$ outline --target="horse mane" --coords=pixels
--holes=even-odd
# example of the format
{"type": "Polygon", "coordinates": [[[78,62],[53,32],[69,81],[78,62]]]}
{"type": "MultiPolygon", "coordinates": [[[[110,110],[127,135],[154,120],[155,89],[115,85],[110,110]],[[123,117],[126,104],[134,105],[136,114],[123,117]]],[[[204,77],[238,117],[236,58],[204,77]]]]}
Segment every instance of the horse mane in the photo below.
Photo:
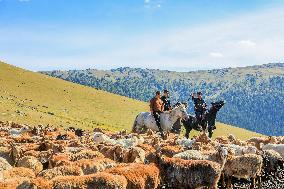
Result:
{"type": "Polygon", "coordinates": [[[182,104],[186,109],[187,107],[187,103],[185,102],[178,102],[172,106],[174,107],[172,108],[177,108],[181,106],[182,104]]]}

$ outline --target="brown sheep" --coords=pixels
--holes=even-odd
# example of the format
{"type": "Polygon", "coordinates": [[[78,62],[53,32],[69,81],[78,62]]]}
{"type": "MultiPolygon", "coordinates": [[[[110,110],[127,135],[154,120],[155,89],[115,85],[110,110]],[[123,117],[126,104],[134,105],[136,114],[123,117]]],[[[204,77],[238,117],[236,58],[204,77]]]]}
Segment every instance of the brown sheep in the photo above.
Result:
{"type": "Polygon", "coordinates": [[[53,168],[55,167],[67,165],[71,165],[72,163],[69,158],[69,154],[62,153],[58,153],[60,154],[53,155],[51,159],[49,161],[49,168],[53,168]]]}
{"type": "Polygon", "coordinates": [[[74,188],[79,189],[94,189],[92,188],[101,189],[126,189],[127,183],[127,181],[125,177],[118,175],[113,175],[108,173],[100,172],[102,173],[91,174],[93,175],[75,176],[63,176],[57,177],[52,180],[53,182],[53,188],[58,189],[74,188]]]}
{"type": "Polygon", "coordinates": [[[127,189],[154,189],[158,187],[160,183],[160,172],[158,168],[155,164],[145,165],[136,163],[133,163],[129,164],[122,164],[116,167],[106,170],[106,172],[113,174],[125,176],[124,177],[128,180],[127,189]]]}
{"type": "Polygon", "coordinates": [[[83,172],[81,168],[77,166],[69,165],[71,166],[64,166],[56,167],[52,169],[42,170],[44,171],[40,172],[38,176],[41,177],[43,177],[45,179],[50,179],[54,178],[58,176],[71,176],[71,175],[75,176],[79,176],[83,175],[83,172]]]}
{"type": "Polygon", "coordinates": [[[0,157],[1,157],[7,160],[9,164],[13,165],[12,164],[14,163],[12,158],[11,157],[11,149],[8,147],[0,147],[0,157]]]}
{"type": "Polygon", "coordinates": [[[162,154],[168,157],[173,157],[174,155],[179,153],[183,151],[183,148],[180,146],[177,145],[173,146],[168,145],[161,147],[161,150],[160,150],[162,154]]]}
{"type": "Polygon", "coordinates": [[[82,151],[76,154],[72,154],[70,157],[71,162],[72,161],[76,161],[82,159],[88,159],[99,158],[103,158],[104,156],[103,154],[97,151],[87,150],[82,150],[82,151]]]}
{"type": "Polygon", "coordinates": [[[53,185],[52,181],[44,179],[40,177],[39,178],[31,179],[32,180],[25,181],[18,186],[17,189],[53,189],[52,183],[53,185]]]}
{"type": "Polygon", "coordinates": [[[263,145],[271,143],[272,144],[276,144],[277,142],[276,137],[268,136],[270,137],[254,137],[246,141],[248,143],[253,144],[256,148],[260,150],[261,148],[261,144],[265,144],[263,145]]]}
{"type": "Polygon", "coordinates": [[[14,162],[15,164],[22,156],[23,158],[24,153],[27,151],[33,150],[37,151],[40,145],[38,144],[29,144],[21,145],[13,143],[12,146],[12,148],[11,155],[14,162]]]}
{"type": "MultiPolygon", "coordinates": [[[[0,173],[5,170],[12,169],[12,167],[7,161],[7,160],[1,157],[0,158],[0,173]]],[[[1,179],[1,174],[0,177],[1,179]]]]}
{"type": "Polygon", "coordinates": [[[142,148],[136,147],[134,147],[130,149],[126,149],[125,152],[126,153],[121,154],[122,158],[122,161],[120,162],[127,163],[144,163],[145,161],[145,152],[142,148]]]}
{"type": "Polygon", "coordinates": [[[158,162],[157,161],[156,153],[156,149],[150,145],[148,144],[141,144],[137,146],[141,148],[145,151],[145,162],[154,163],[158,162]]]}
{"type": "Polygon", "coordinates": [[[82,170],[85,175],[92,174],[103,171],[106,169],[111,168],[115,166],[116,166],[116,164],[113,160],[106,158],[96,158],[94,159],[82,159],[75,162],[74,163],[75,166],[81,167],[82,170]]]}
{"type": "Polygon", "coordinates": [[[6,179],[19,178],[21,177],[30,179],[35,178],[35,174],[33,170],[28,168],[20,167],[14,167],[14,168],[3,171],[3,177],[4,181],[6,179]]]}
{"type": "Polygon", "coordinates": [[[43,170],[43,165],[38,160],[38,159],[32,156],[27,156],[20,158],[18,162],[17,163],[17,167],[24,167],[32,169],[35,173],[36,174],[37,174],[41,171],[43,170]]]}

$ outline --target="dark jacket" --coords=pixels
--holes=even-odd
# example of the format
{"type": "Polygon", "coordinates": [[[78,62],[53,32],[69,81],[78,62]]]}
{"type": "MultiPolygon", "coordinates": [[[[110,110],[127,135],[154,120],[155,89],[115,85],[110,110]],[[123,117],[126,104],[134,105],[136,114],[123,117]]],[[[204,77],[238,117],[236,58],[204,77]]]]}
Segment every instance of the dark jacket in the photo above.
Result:
{"type": "Polygon", "coordinates": [[[194,108],[195,112],[200,112],[204,113],[206,110],[206,104],[204,100],[203,99],[195,98],[192,96],[192,99],[194,103],[194,108]]]}
{"type": "Polygon", "coordinates": [[[164,111],[169,111],[171,108],[171,104],[169,98],[167,98],[164,96],[162,96],[161,99],[163,101],[164,111]]]}

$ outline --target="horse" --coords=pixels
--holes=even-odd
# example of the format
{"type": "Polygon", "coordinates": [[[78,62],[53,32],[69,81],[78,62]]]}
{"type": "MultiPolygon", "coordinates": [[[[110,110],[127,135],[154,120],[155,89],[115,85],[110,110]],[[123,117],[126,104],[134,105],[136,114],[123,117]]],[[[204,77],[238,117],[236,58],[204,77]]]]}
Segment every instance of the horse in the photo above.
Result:
{"type": "MultiPolygon", "coordinates": [[[[188,115],[186,109],[186,105],[179,103],[170,111],[162,112],[160,116],[160,119],[161,127],[165,132],[169,132],[172,128],[173,124],[180,118],[186,120],[188,119],[188,115]]],[[[132,128],[132,132],[133,132],[139,133],[145,131],[146,129],[150,129],[154,131],[159,131],[158,127],[155,120],[153,116],[150,112],[143,112],[139,114],[138,114],[135,120],[132,128]]]]}
{"type": "Polygon", "coordinates": [[[216,102],[212,102],[211,105],[212,105],[208,112],[205,113],[204,119],[201,124],[201,125],[195,117],[191,115],[188,115],[188,119],[186,120],[181,120],[186,130],[185,138],[189,138],[190,130],[194,129],[194,130],[206,132],[206,128],[208,131],[209,137],[211,138],[213,134],[213,130],[216,129],[215,123],[217,114],[218,111],[224,106],[225,102],[223,101],[220,101],[216,102]]]}

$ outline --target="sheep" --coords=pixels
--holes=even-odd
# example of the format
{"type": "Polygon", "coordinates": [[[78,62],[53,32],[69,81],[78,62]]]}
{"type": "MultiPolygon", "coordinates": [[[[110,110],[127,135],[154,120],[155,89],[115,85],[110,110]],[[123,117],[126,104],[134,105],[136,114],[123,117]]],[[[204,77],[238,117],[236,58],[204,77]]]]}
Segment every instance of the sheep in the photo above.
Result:
{"type": "Polygon", "coordinates": [[[228,148],[229,148],[233,151],[235,156],[240,156],[246,154],[256,154],[258,153],[258,149],[254,146],[241,146],[233,144],[229,144],[228,146],[227,144],[228,148]]]}
{"type": "Polygon", "coordinates": [[[164,155],[168,156],[169,157],[173,157],[174,155],[179,153],[183,151],[183,148],[180,146],[175,146],[167,145],[162,147],[161,146],[160,152],[164,155]]]}
{"type": "Polygon", "coordinates": [[[17,137],[23,133],[30,131],[31,131],[31,128],[29,126],[25,125],[20,129],[19,130],[14,128],[13,128],[9,130],[9,134],[13,137],[17,137]]]}
{"type": "Polygon", "coordinates": [[[0,147],[0,157],[1,157],[8,161],[8,163],[12,165],[13,164],[13,160],[10,155],[11,155],[11,149],[8,147],[0,147]]]}
{"type": "Polygon", "coordinates": [[[240,140],[236,138],[233,134],[229,134],[229,136],[227,137],[231,145],[232,144],[242,146],[246,146],[247,144],[247,142],[243,141],[240,140]]]}
{"type": "Polygon", "coordinates": [[[51,159],[50,158],[48,165],[50,166],[47,168],[52,168],[65,165],[68,166],[66,165],[70,165],[73,163],[70,161],[69,154],[65,153],[58,153],[60,154],[53,155],[51,159]]]}
{"type": "Polygon", "coordinates": [[[44,170],[38,174],[39,177],[43,177],[45,179],[50,179],[54,178],[58,176],[67,176],[71,175],[75,176],[79,176],[83,175],[83,172],[81,168],[77,166],[73,165],[68,165],[70,166],[63,166],[57,167],[50,169],[44,170]]]}
{"type": "Polygon", "coordinates": [[[159,157],[159,166],[162,170],[162,177],[163,183],[165,187],[183,189],[192,188],[207,187],[213,189],[217,189],[218,182],[221,175],[222,167],[218,163],[210,161],[204,160],[185,160],[178,158],[170,158],[165,156],[159,157]]]}
{"type": "Polygon", "coordinates": [[[29,144],[21,145],[13,143],[12,146],[11,155],[14,162],[15,164],[18,160],[18,159],[22,157],[24,153],[24,152],[32,150],[36,150],[37,151],[40,145],[36,144],[29,144]]]}
{"type": "MultiPolygon", "coordinates": [[[[1,173],[5,170],[13,169],[12,168],[12,167],[7,161],[7,160],[1,157],[0,158],[0,173],[1,173]]],[[[0,176],[1,179],[1,174],[0,176]]]]}
{"type": "Polygon", "coordinates": [[[264,150],[262,151],[263,165],[263,174],[268,175],[269,175],[273,172],[274,172],[279,168],[283,168],[284,159],[283,159],[279,153],[273,150],[264,150]]]}
{"type": "Polygon", "coordinates": [[[152,146],[148,144],[141,144],[137,146],[139,147],[145,151],[145,161],[143,162],[148,163],[155,163],[157,162],[156,153],[156,149],[152,146]]]}
{"type": "Polygon", "coordinates": [[[177,154],[172,157],[176,158],[179,158],[187,160],[206,160],[213,161],[220,164],[223,167],[225,165],[227,158],[228,154],[228,150],[227,148],[220,145],[221,146],[218,146],[217,150],[211,151],[205,151],[205,152],[194,150],[188,150],[177,154]]]}
{"type": "Polygon", "coordinates": [[[36,174],[37,174],[41,171],[43,170],[43,165],[37,160],[38,159],[32,156],[26,156],[21,158],[20,158],[18,162],[17,163],[17,167],[24,167],[32,169],[35,173],[36,174]]]}
{"type": "Polygon", "coordinates": [[[110,146],[100,145],[98,146],[101,153],[106,157],[118,162],[130,163],[135,162],[143,162],[144,164],[145,158],[145,152],[142,148],[136,147],[134,147],[129,149],[118,145],[114,146],[110,146]]]}
{"type": "Polygon", "coordinates": [[[116,166],[116,164],[113,160],[106,158],[97,158],[93,159],[82,159],[78,161],[74,162],[74,165],[80,167],[85,175],[89,174],[93,174],[97,172],[100,172],[112,167],[116,166]]]}
{"type": "Polygon", "coordinates": [[[193,140],[184,138],[182,139],[178,139],[174,142],[177,142],[175,143],[183,147],[190,149],[192,146],[196,141],[195,139],[191,139],[193,140]]]}
{"type": "Polygon", "coordinates": [[[74,188],[79,189],[95,188],[98,189],[126,189],[127,183],[127,181],[125,177],[120,175],[114,175],[109,173],[101,172],[102,173],[91,174],[93,175],[75,176],[63,176],[57,177],[52,180],[53,184],[53,188],[58,189],[74,188]]]}
{"type": "Polygon", "coordinates": [[[255,179],[257,178],[260,185],[260,178],[262,169],[262,165],[263,161],[261,156],[260,155],[252,154],[245,154],[241,156],[231,156],[231,157],[227,159],[223,172],[224,176],[228,178],[227,188],[231,188],[232,187],[231,182],[231,178],[232,176],[239,179],[241,178],[246,179],[252,179],[251,188],[253,188],[255,184],[255,179]]]}
{"type": "Polygon", "coordinates": [[[122,164],[116,167],[106,170],[107,173],[124,176],[127,180],[128,181],[127,185],[127,189],[154,189],[158,187],[160,183],[160,172],[157,166],[154,164],[145,165],[137,163],[130,163],[132,164],[128,164],[124,165],[122,164]]]}
{"type": "Polygon", "coordinates": [[[106,134],[99,132],[95,132],[94,135],[94,141],[96,144],[103,143],[101,142],[108,144],[115,145],[116,143],[114,139],[109,138],[106,134]]]}
{"type": "Polygon", "coordinates": [[[122,162],[125,163],[144,163],[145,161],[145,152],[142,148],[136,147],[134,147],[130,149],[127,149],[126,153],[122,154],[122,162]]]}
{"type": "Polygon", "coordinates": [[[252,144],[259,149],[261,149],[261,144],[265,144],[265,145],[270,143],[273,144],[277,143],[276,137],[270,136],[268,137],[254,137],[246,141],[247,142],[252,144]]]}
{"type": "Polygon", "coordinates": [[[129,148],[134,147],[140,144],[144,143],[144,138],[142,137],[138,137],[134,135],[129,135],[129,138],[117,139],[119,140],[112,139],[105,134],[103,133],[97,132],[95,133],[94,134],[94,142],[97,144],[102,143],[102,142],[107,144],[114,145],[120,145],[126,148],[129,148]]]}
{"type": "Polygon", "coordinates": [[[277,152],[281,155],[282,158],[284,158],[284,144],[265,144],[267,145],[263,145],[261,146],[262,150],[273,150],[277,152]]]}
{"type": "Polygon", "coordinates": [[[178,158],[186,160],[206,160],[207,158],[203,156],[202,152],[198,150],[186,150],[186,151],[179,153],[178,153],[173,156],[174,158],[178,158]]]}
{"type": "Polygon", "coordinates": [[[25,181],[19,185],[18,185],[17,189],[52,189],[53,182],[49,180],[44,179],[40,177],[33,179],[26,181],[25,181]]]}
{"type": "Polygon", "coordinates": [[[76,154],[73,154],[70,156],[70,160],[73,161],[77,161],[81,159],[91,159],[99,157],[103,158],[104,156],[103,154],[97,151],[87,150],[82,150],[82,151],[76,154]]]}
{"type": "Polygon", "coordinates": [[[30,179],[35,178],[35,174],[33,170],[28,168],[22,167],[13,167],[12,169],[8,169],[3,171],[2,174],[3,177],[1,177],[5,180],[7,179],[20,178],[25,178],[30,179]]]}

